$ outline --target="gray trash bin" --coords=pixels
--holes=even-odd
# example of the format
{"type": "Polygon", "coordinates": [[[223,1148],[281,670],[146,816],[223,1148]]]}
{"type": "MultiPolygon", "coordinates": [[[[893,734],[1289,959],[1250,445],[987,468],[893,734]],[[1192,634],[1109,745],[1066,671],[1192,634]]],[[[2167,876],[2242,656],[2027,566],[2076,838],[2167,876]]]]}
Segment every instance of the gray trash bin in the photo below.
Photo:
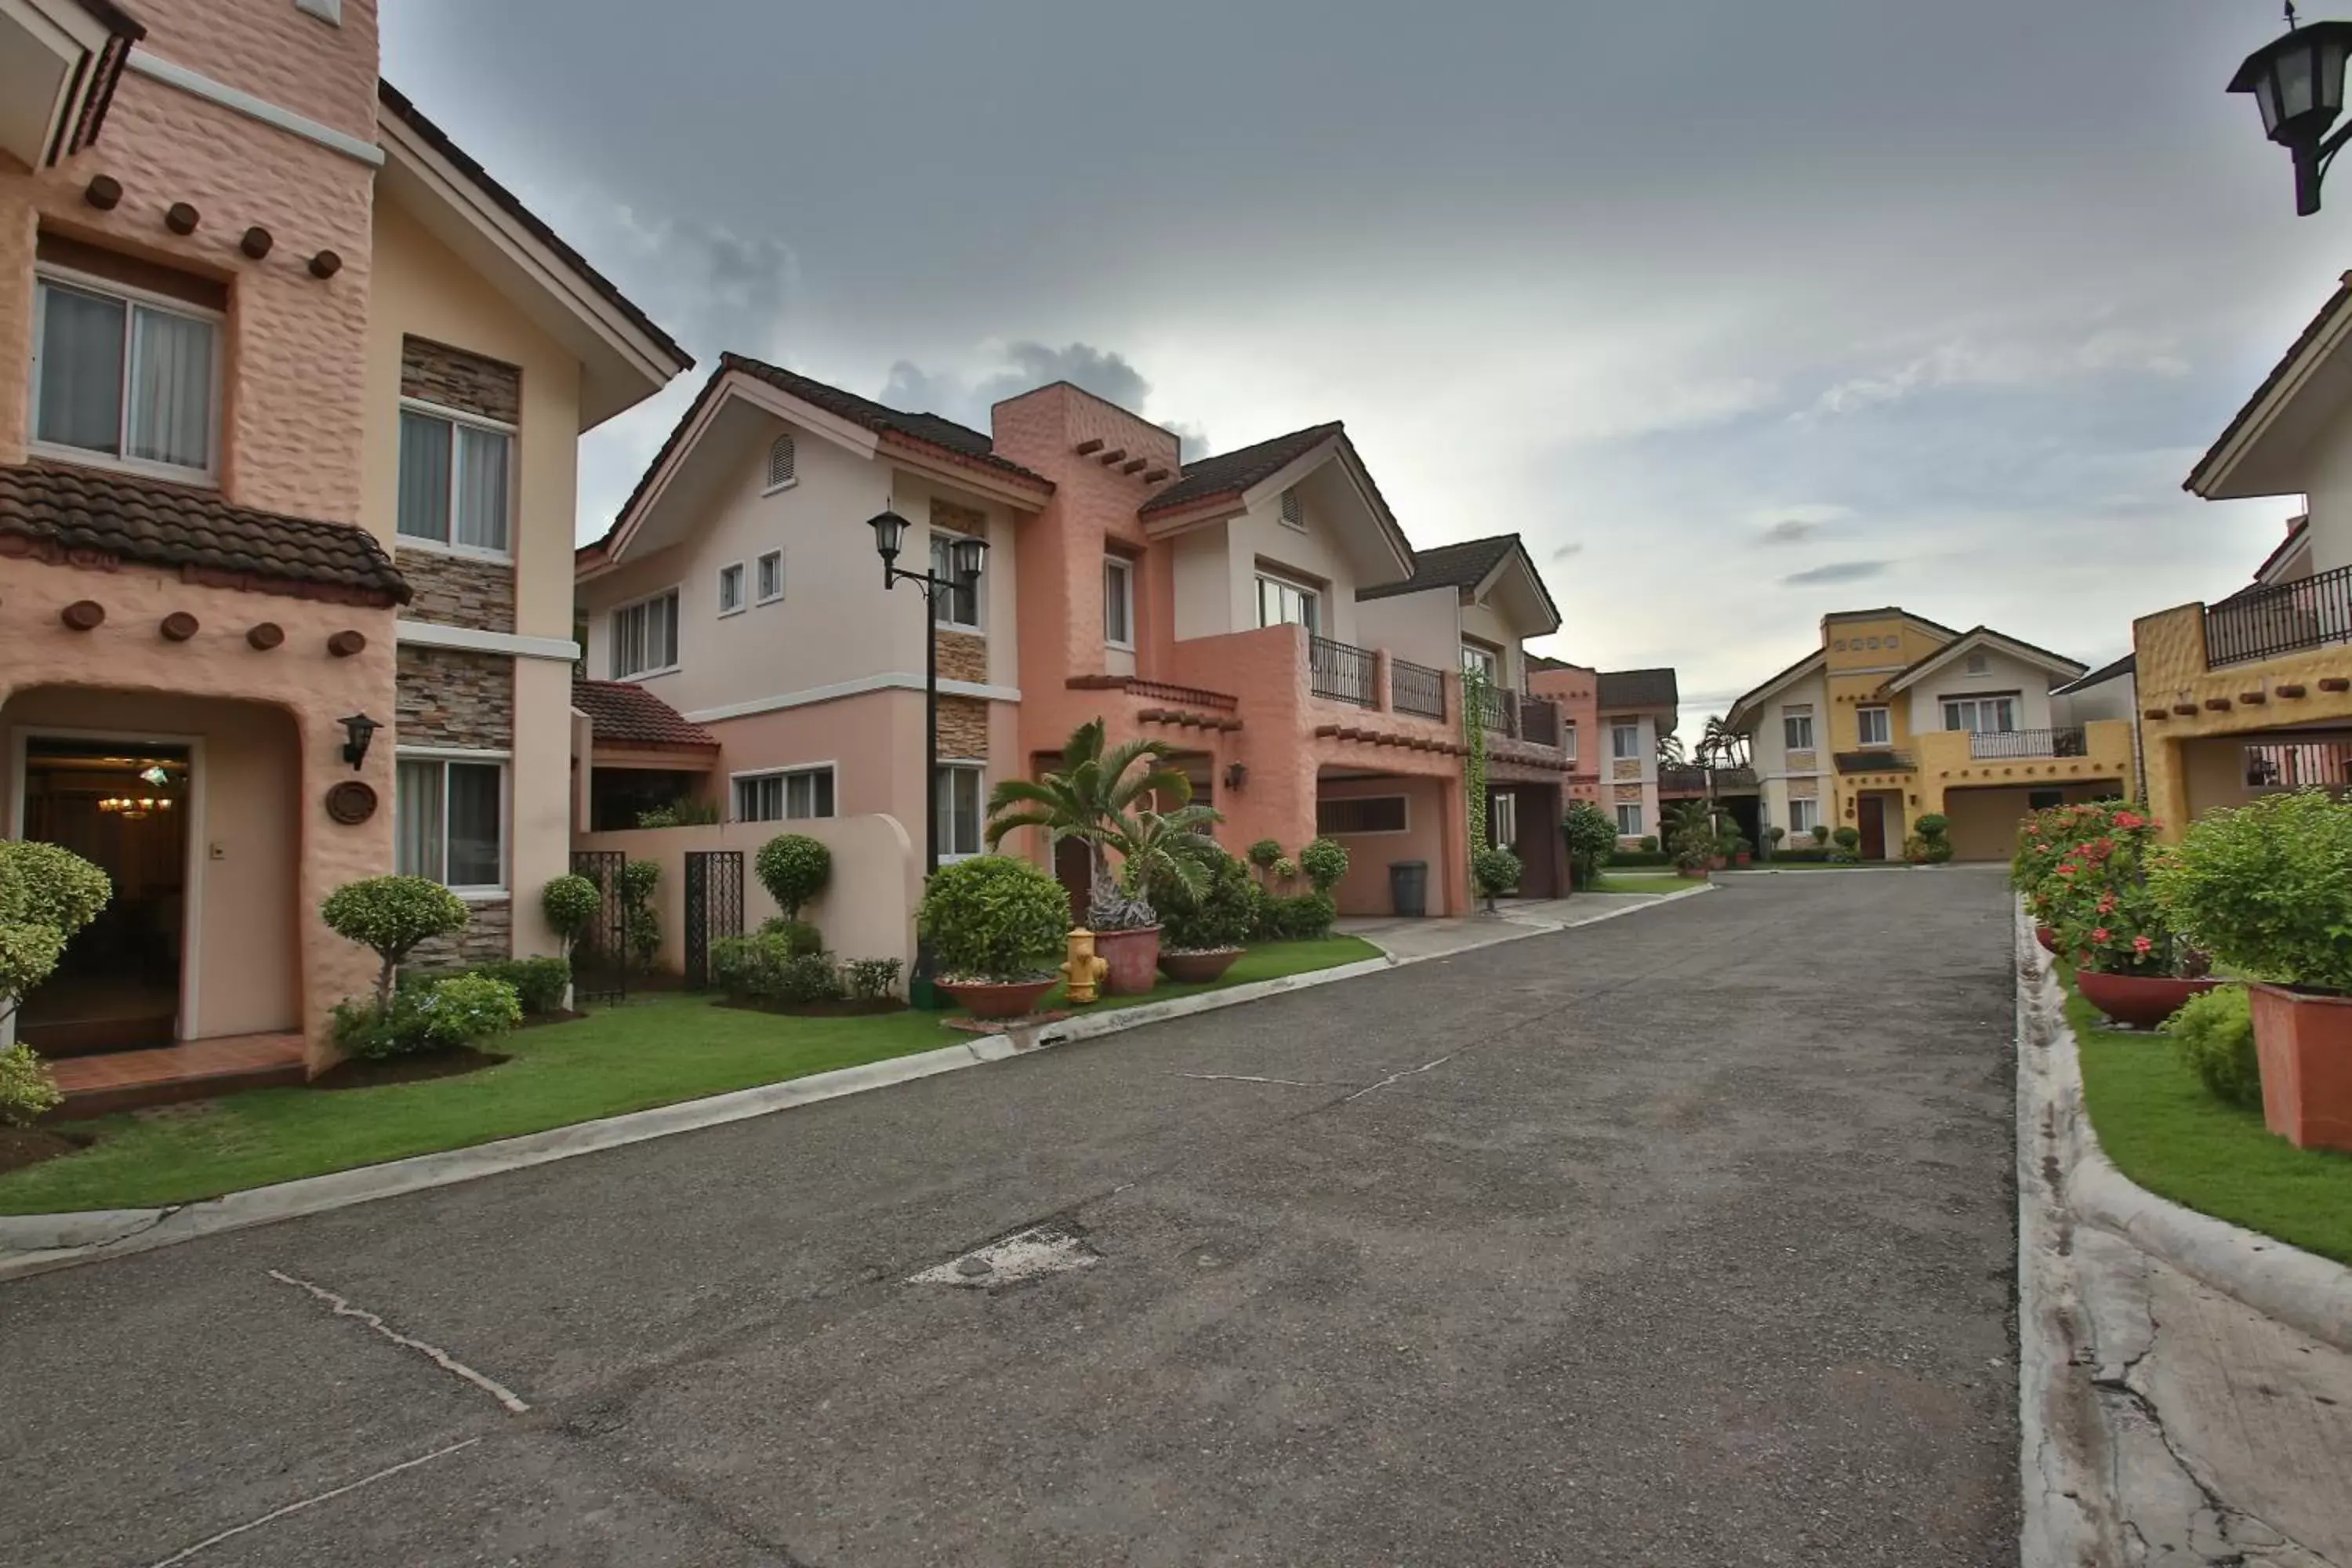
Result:
{"type": "Polygon", "coordinates": [[[1424,917],[1426,913],[1427,878],[1428,865],[1424,860],[1391,862],[1389,867],[1393,912],[1400,917],[1424,917]]]}

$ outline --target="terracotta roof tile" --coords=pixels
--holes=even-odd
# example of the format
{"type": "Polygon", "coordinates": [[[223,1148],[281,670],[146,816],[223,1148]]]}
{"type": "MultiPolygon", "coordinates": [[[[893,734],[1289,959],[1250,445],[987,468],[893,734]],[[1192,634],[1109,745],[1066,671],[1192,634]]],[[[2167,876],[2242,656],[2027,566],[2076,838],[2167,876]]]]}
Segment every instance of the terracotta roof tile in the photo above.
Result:
{"type": "Polygon", "coordinates": [[[379,542],[358,525],[294,517],[230,504],[215,492],[95,470],[42,464],[0,468],[0,553],[36,554],[70,563],[87,556],[180,569],[199,576],[224,574],[250,581],[238,585],[311,591],[325,596],[381,604],[408,603],[410,587],[379,542]]]}
{"type": "Polygon", "coordinates": [[[1180,509],[1216,496],[1237,494],[1267,479],[1332,436],[1343,433],[1343,424],[1332,422],[1293,432],[1185,465],[1181,479],[1138,508],[1141,516],[1180,509]]]}
{"type": "Polygon", "coordinates": [[[575,679],[572,684],[572,705],[589,717],[594,739],[613,745],[665,748],[703,748],[719,746],[718,739],[708,730],[686,720],[669,704],[635,683],[575,679]]]}
{"type": "Polygon", "coordinates": [[[898,436],[977,461],[983,465],[1051,489],[1051,480],[994,453],[992,437],[933,414],[904,412],[769,363],[730,352],[721,355],[721,368],[740,371],[808,403],[877,434],[898,436]]]}

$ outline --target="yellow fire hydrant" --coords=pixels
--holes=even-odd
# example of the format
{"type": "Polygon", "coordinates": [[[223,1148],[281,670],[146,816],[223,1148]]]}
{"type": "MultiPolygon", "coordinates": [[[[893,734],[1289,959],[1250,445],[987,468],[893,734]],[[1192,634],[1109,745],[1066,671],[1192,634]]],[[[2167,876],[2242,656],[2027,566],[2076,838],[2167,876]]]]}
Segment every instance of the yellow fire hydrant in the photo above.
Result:
{"type": "Polygon", "coordinates": [[[1090,1004],[1097,999],[1099,984],[1108,970],[1108,962],[1094,953],[1095,932],[1079,927],[1068,933],[1068,958],[1060,970],[1066,984],[1066,999],[1072,1004],[1090,1004]]]}

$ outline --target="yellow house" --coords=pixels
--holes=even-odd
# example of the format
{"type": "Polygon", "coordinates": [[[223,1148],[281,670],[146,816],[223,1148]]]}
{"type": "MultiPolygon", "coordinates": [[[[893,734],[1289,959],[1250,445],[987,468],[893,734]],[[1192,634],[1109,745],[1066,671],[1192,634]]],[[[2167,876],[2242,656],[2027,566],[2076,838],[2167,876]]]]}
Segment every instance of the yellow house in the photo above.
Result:
{"type": "Polygon", "coordinates": [[[1920,816],[1947,816],[1957,857],[1979,861],[2007,858],[2020,818],[2040,805],[2131,793],[2137,783],[2129,721],[2078,716],[2064,688],[2087,674],[2083,664],[1984,626],[1962,632],[1895,606],[1826,615],[1817,647],[1737,700],[1726,722],[1748,739],[1759,785],[1761,826],[1785,827],[1791,840],[1806,839],[1815,826],[1854,828],[1864,860],[1896,859],[1920,816]]]}
{"type": "Polygon", "coordinates": [[[2352,786],[2352,392],[2345,374],[2352,366],[2352,275],[2341,285],[2189,474],[2185,488],[2208,500],[2302,496],[2305,508],[2248,586],[2215,604],[2191,603],[2143,616],[2134,624],[2139,713],[2151,805],[2172,835],[2195,816],[2275,791],[2315,785],[2340,790],[2352,786]]]}

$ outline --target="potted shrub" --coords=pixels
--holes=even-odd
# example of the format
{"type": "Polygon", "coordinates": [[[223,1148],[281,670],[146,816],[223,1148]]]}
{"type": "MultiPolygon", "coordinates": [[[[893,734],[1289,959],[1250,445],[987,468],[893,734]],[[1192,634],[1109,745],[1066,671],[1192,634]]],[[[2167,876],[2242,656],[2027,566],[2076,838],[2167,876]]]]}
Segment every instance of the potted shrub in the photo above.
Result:
{"type": "Polygon", "coordinates": [[[1056,968],[1069,927],[1068,896],[1054,878],[1028,860],[988,854],[947,865],[932,877],[918,911],[918,927],[936,955],[940,986],[977,1017],[1002,1018],[1025,1015],[1059,979],[1056,968]]]}
{"type": "Polygon", "coordinates": [[[1007,780],[991,795],[986,840],[992,848],[1007,834],[1024,826],[1044,828],[1052,842],[1074,837],[1087,844],[1091,863],[1087,925],[1096,935],[1096,952],[1109,965],[1102,987],[1108,995],[1148,993],[1157,966],[1160,931],[1158,915],[1145,889],[1151,876],[1165,872],[1192,885],[1204,876],[1201,863],[1216,846],[1206,828],[1223,818],[1209,807],[1190,804],[1191,781],[1167,763],[1177,752],[1168,742],[1135,740],[1104,752],[1104,726],[1098,719],[1079,726],[1065,743],[1062,767],[1039,781],[1007,780]],[[1146,800],[1171,805],[1171,811],[1146,808],[1146,800]],[[1120,857],[1117,871],[1112,869],[1111,852],[1120,857]]]}
{"type": "Polygon", "coordinates": [[[1732,866],[1743,868],[1752,863],[1753,845],[1748,838],[1735,833],[1730,839],[1732,866]]]}
{"type": "Polygon", "coordinates": [[[1187,984],[1215,981],[1242,956],[1257,919],[1260,896],[1246,862],[1221,850],[1204,865],[1204,885],[1196,892],[1179,877],[1163,870],[1150,879],[1151,896],[1161,918],[1161,943],[1158,968],[1171,980],[1187,984]]]}
{"type": "Polygon", "coordinates": [[[1842,864],[1859,864],[1862,835],[1857,827],[1842,825],[1832,834],[1835,845],[1830,856],[1832,862],[1842,864]]]}
{"type": "Polygon", "coordinates": [[[2024,898],[2034,923],[2036,942],[2053,954],[2059,952],[2052,911],[2061,887],[2052,877],[2058,863],[2066,858],[2074,845],[2106,832],[2122,803],[2099,802],[2046,807],[2031,815],[2021,824],[2011,871],[2011,885],[2024,898]]]}
{"type": "Polygon", "coordinates": [[[1496,914],[1495,898],[1517,887],[1524,873],[1524,867],[1517,854],[1509,848],[1491,846],[1479,849],[1472,858],[1472,875],[1478,892],[1485,899],[1486,913],[1496,914]]]}
{"type": "Polygon", "coordinates": [[[1678,809],[1670,823],[1669,848],[1679,874],[1692,879],[1704,879],[1717,860],[1717,840],[1709,814],[1702,804],[1695,802],[1678,809]]]}
{"type": "Polygon", "coordinates": [[[822,842],[805,835],[786,833],[772,837],[758,851],[754,863],[754,873],[782,911],[782,921],[802,952],[815,952],[823,950],[822,934],[801,919],[803,909],[821,892],[830,879],[831,852],[822,842]]]}
{"type": "Polygon", "coordinates": [[[2115,812],[2103,830],[2077,842],[2053,868],[2050,903],[2060,949],[2076,963],[2076,983],[2084,998],[2114,1022],[2130,1027],[2155,1028],[2192,996],[2220,983],[2205,977],[2205,957],[2180,937],[2148,881],[2151,872],[2161,868],[2163,852],[2156,841],[2157,823],[2130,809],[2115,812]]]}
{"type": "MultiPolygon", "coordinates": [[[[1920,851],[1915,864],[1937,865],[1948,863],[1953,858],[1953,849],[1948,837],[1949,822],[1947,816],[1939,813],[1928,813],[1920,816],[1915,825],[1915,837],[1918,839],[1920,851]]],[[[1906,858],[1910,847],[1906,843],[1906,858]]]]}
{"type": "Polygon", "coordinates": [[[2352,805],[2307,789],[2210,813],[2189,828],[2179,848],[2152,876],[2157,893],[2184,932],[2224,965],[2251,979],[2249,993],[2266,1126],[2299,1146],[2352,1150],[2352,805]]]}

